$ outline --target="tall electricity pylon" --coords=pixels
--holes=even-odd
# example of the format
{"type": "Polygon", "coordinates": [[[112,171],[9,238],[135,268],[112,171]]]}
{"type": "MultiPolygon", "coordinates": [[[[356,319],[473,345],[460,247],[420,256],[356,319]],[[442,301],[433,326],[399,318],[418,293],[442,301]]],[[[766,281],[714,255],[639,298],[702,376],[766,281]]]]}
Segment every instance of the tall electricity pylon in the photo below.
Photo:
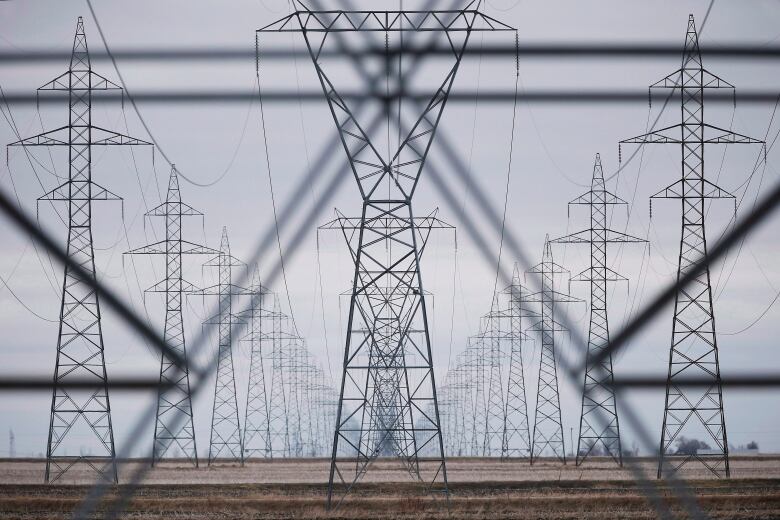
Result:
{"type": "Polygon", "coordinates": [[[542,262],[526,271],[540,276],[542,283],[541,291],[529,294],[523,300],[527,302],[539,303],[541,312],[539,321],[532,325],[531,329],[540,334],[542,340],[538,381],[537,397],[532,438],[530,463],[533,464],[548,447],[559,460],[566,464],[565,446],[559,396],[555,342],[556,332],[563,332],[567,330],[555,320],[555,308],[558,304],[581,302],[582,300],[554,290],[555,275],[570,273],[566,269],[554,262],[549,237],[545,236],[542,262]]]}
{"type": "Polygon", "coordinates": [[[501,456],[503,460],[514,457],[531,457],[530,425],[528,418],[526,392],[523,362],[523,343],[531,340],[523,329],[523,318],[538,318],[539,314],[527,308],[524,297],[529,291],[521,284],[520,269],[519,265],[515,263],[511,285],[503,292],[509,295],[509,304],[506,316],[510,321],[510,344],[509,365],[505,401],[504,405],[502,447],[501,456]]]}
{"type": "Polygon", "coordinates": [[[203,265],[209,267],[217,267],[219,272],[219,281],[216,285],[189,293],[195,295],[217,295],[219,300],[218,314],[207,321],[218,326],[218,360],[210,438],[208,465],[213,464],[225,451],[228,460],[244,463],[244,455],[236,388],[232,346],[233,342],[232,334],[233,324],[242,318],[235,315],[232,310],[233,298],[240,295],[253,295],[252,291],[232,284],[232,271],[234,267],[245,265],[241,261],[231,255],[227,230],[223,227],[219,254],[203,265]]]}
{"type": "Polygon", "coordinates": [[[203,214],[182,201],[176,168],[172,166],[165,202],[149,211],[146,216],[164,217],[165,221],[166,236],[164,240],[129,251],[128,254],[164,255],[166,263],[166,277],[145,291],[166,294],[166,307],[164,337],[167,344],[186,363],[182,369],[168,356],[161,354],[160,383],[154,434],[152,465],[162,460],[171,446],[176,445],[197,468],[198,461],[186,350],[182,308],[183,293],[196,291],[196,287],[182,277],[182,255],[220,254],[217,250],[182,239],[182,216],[202,216],[203,214]]]}
{"type": "Polygon", "coordinates": [[[484,415],[484,434],[482,440],[481,455],[489,457],[502,454],[503,448],[505,405],[504,384],[502,370],[504,354],[504,346],[511,338],[511,332],[505,326],[507,310],[499,308],[498,294],[495,294],[490,312],[483,317],[483,330],[480,336],[482,351],[481,355],[486,387],[486,397],[484,415]]]}
{"type": "MultiPolygon", "coordinates": [[[[707,267],[677,293],[675,303],[658,471],[658,479],[663,475],[665,463],[669,462],[674,472],[691,460],[697,460],[717,476],[730,476],[727,437],[723,407],[722,390],[709,268],[707,267]],[[703,435],[715,443],[713,451],[706,454],[676,454],[672,446],[681,435],[698,436],[703,435]],[[711,382],[704,386],[681,386],[676,383],[677,378],[693,378],[711,382]]],[[[649,87],[680,90],[682,123],[625,140],[621,143],[681,145],[682,178],[652,196],[650,200],[667,198],[680,200],[682,208],[682,226],[677,280],[683,278],[693,266],[707,255],[705,227],[705,199],[735,198],[705,178],[704,151],[706,144],[759,144],[764,142],[704,122],[704,90],[735,87],[703,68],[694,18],[689,15],[681,68],[649,87]]]]}
{"type": "Polygon", "coordinates": [[[418,259],[422,255],[432,229],[454,229],[436,217],[438,210],[434,210],[428,217],[397,216],[391,212],[370,217],[348,218],[337,211],[337,218],[319,229],[340,229],[353,257],[360,262],[351,298],[352,314],[350,336],[358,337],[358,345],[353,354],[366,357],[363,361],[344,362],[348,379],[341,385],[352,392],[342,395],[335,447],[340,441],[357,448],[358,469],[354,469],[345,461],[334,459],[332,471],[342,479],[341,485],[352,486],[377,456],[395,456],[406,462],[406,469],[417,478],[424,479],[426,458],[439,463],[435,469],[434,480],[443,466],[443,448],[437,403],[431,387],[425,388],[425,383],[434,384],[426,323],[412,320],[415,313],[424,306],[424,295],[416,272],[418,259]],[[349,419],[360,413],[359,444],[350,438],[356,426],[349,419]],[[393,250],[401,255],[382,265],[380,255],[393,250]],[[345,482],[344,472],[347,467],[356,472],[352,482],[345,482]],[[345,410],[343,402],[358,401],[354,412],[345,410]],[[392,285],[379,287],[373,280],[374,276],[392,285]],[[410,251],[409,244],[415,244],[415,251],[410,251]],[[427,448],[424,458],[419,451],[427,448]]]}
{"type": "Polygon", "coordinates": [[[287,354],[284,358],[285,362],[284,371],[287,375],[286,382],[286,393],[288,400],[288,414],[290,422],[290,438],[292,455],[296,457],[302,457],[304,448],[303,430],[305,427],[304,420],[306,416],[306,411],[300,410],[304,405],[302,400],[300,382],[301,366],[300,358],[302,350],[303,340],[296,334],[291,334],[288,345],[287,354]]]}
{"type": "Polygon", "coordinates": [[[286,345],[289,341],[289,336],[282,328],[282,324],[286,316],[282,313],[278,297],[274,295],[273,306],[268,318],[271,327],[265,327],[263,334],[263,341],[270,346],[272,370],[269,403],[269,441],[271,448],[270,456],[291,457],[290,430],[286,381],[286,345]]]}
{"type": "Polygon", "coordinates": [[[485,351],[483,338],[479,335],[468,337],[465,359],[466,376],[470,384],[466,412],[468,417],[467,430],[469,441],[469,452],[471,456],[482,456],[482,450],[484,443],[485,432],[484,428],[487,422],[487,397],[486,384],[488,380],[486,376],[486,365],[484,357],[485,351]]]}
{"type": "Polygon", "coordinates": [[[448,371],[441,386],[438,391],[439,398],[440,416],[442,420],[442,432],[445,455],[451,456],[457,453],[457,408],[458,404],[455,389],[455,369],[448,371]]]}
{"type": "MultiPolygon", "coordinates": [[[[100,306],[97,294],[89,282],[96,280],[92,231],[92,201],[122,200],[118,196],[92,181],[92,146],[151,145],[148,142],[92,125],[92,95],[94,91],[122,90],[115,83],[92,71],[83,20],[78,17],[69,70],[39,88],[38,92],[68,92],[69,120],[66,126],[15,142],[8,146],[66,146],[69,151],[69,167],[68,180],[40,198],[39,201],[66,201],[68,205],[67,255],[74,264],[79,265],[88,276],[88,281],[66,264],[64,275],[48,440],[45,482],[55,482],[76,463],[84,462],[108,480],[118,481],[105,360],[100,306]],[[100,455],[90,457],[69,455],[66,440],[70,437],[83,444],[86,438],[96,438],[100,446],[100,455]],[[94,388],[87,390],[66,389],[68,381],[93,382],[94,388]]],[[[78,449],[78,444],[73,444],[71,454],[78,449]]]]}
{"type": "Polygon", "coordinates": [[[250,306],[247,310],[248,332],[244,340],[250,343],[250,363],[245,414],[243,440],[243,451],[246,458],[259,452],[264,457],[271,457],[270,427],[265,372],[263,356],[263,323],[267,317],[268,311],[262,307],[269,292],[260,281],[259,269],[256,265],[249,290],[253,293],[250,306]]]}
{"type": "Polygon", "coordinates": [[[468,433],[472,428],[466,424],[468,419],[473,420],[473,415],[467,406],[468,396],[471,391],[471,382],[468,376],[468,369],[466,359],[467,351],[462,351],[456,355],[454,367],[449,370],[445,377],[444,395],[440,399],[440,404],[446,425],[443,429],[446,453],[451,456],[463,456],[469,453],[468,449],[469,443],[468,433]]]}
{"type": "Polygon", "coordinates": [[[577,451],[575,456],[576,466],[585,461],[590,454],[602,448],[618,465],[622,466],[622,451],[611,354],[603,357],[599,355],[606,350],[609,344],[609,332],[607,302],[607,282],[628,281],[607,266],[607,243],[647,242],[642,239],[607,228],[607,206],[628,204],[606,189],[600,155],[596,153],[590,190],[569,203],[571,205],[586,205],[590,207],[590,228],[550,241],[556,243],[590,244],[592,265],[570,280],[590,282],[590,319],[577,451]]]}
{"type": "MultiPolygon", "coordinates": [[[[258,31],[263,32],[302,32],[364,203],[357,233],[350,245],[355,265],[337,422],[335,431],[328,494],[329,508],[336,492],[339,503],[388,445],[402,445],[401,457],[410,473],[447,493],[446,468],[437,399],[425,296],[420,273],[421,231],[413,216],[412,199],[470,35],[476,31],[513,30],[475,10],[418,12],[396,11],[333,11],[325,12],[304,10],[296,12],[258,31]],[[359,122],[325,70],[322,51],[331,33],[340,43],[357,34],[383,36],[389,45],[389,36],[420,32],[441,32],[448,40],[452,61],[429,103],[414,118],[409,130],[401,122],[402,103],[398,102],[398,143],[387,142],[386,155],[379,151],[386,136],[371,136],[359,122]],[[348,419],[360,416],[361,442],[344,458],[340,457],[339,443],[349,443],[348,419]],[[421,458],[418,450],[434,446],[436,454],[421,458]],[[422,412],[433,401],[433,414],[422,412]]],[[[379,57],[386,72],[386,90],[394,89],[392,96],[402,95],[401,60],[404,51],[401,37],[399,52],[379,57]]],[[[390,128],[392,102],[381,103],[390,128]]]]}

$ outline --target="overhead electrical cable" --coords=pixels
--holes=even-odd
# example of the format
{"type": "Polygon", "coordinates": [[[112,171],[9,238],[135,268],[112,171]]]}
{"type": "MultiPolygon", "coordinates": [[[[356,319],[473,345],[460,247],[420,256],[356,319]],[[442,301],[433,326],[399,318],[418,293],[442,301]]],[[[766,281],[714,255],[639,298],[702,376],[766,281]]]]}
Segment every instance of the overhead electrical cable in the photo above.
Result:
{"type": "MultiPolygon", "coordinates": [[[[174,163],[170,158],[153,133],[139,109],[136,102],[129,89],[123,77],[116,61],[115,57],[111,51],[95,12],[91,0],[86,0],[89,9],[108,56],[116,72],[124,91],[145,131],[155,146],[169,166],[173,167],[174,163]]],[[[199,182],[191,178],[181,171],[181,169],[177,169],[178,175],[187,182],[199,187],[207,187],[214,186],[223,179],[229,172],[234,160],[241,142],[240,140],[228,165],[222,173],[214,179],[208,182],[199,182]]],[[[251,99],[250,101],[250,110],[251,108],[251,99]]]]}

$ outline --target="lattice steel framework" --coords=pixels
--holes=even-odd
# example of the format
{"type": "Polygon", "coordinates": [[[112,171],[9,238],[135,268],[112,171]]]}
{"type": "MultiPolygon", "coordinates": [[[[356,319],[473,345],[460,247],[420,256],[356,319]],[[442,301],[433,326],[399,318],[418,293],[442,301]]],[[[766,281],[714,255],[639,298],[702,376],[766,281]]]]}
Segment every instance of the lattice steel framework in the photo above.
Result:
{"type": "MultiPolygon", "coordinates": [[[[100,305],[96,292],[66,264],[63,283],[49,431],[47,446],[46,482],[55,482],[75,464],[82,462],[90,466],[104,478],[118,482],[104,351],[100,305]],[[83,434],[99,441],[101,453],[95,456],[68,455],[66,439],[83,434]],[[95,390],[65,389],[69,381],[95,381],[95,390]]],[[[39,201],[66,201],[68,205],[67,256],[95,279],[95,271],[92,229],[92,201],[122,200],[118,196],[92,181],[92,146],[150,145],[148,142],[92,125],[92,96],[94,91],[121,90],[115,83],[92,71],[83,20],[78,17],[69,70],[39,88],[38,92],[68,92],[69,120],[65,126],[14,142],[8,146],[66,146],[69,152],[69,167],[68,180],[41,197],[39,201]]]]}
{"type": "Polygon", "coordinates": [[[449,456],[464,456],[469,454],[470,438],[468,433],[472,431],[474,418],[472,407],[466,403],[471,401],[470,397],[474,386],[469,373],[470,369],[467,356],[470,351],[464,350],[456,355],[454,367],[449,370],[445,376],[445,382],[439,393],[440,414],[443,418],[442,432],[445,446],[445,453],[449,456]]]}
{"type": "Polygon", "coordinates": [[[487,393],[484,420],[484,435],[480,455],[489,457],[500,456],[503,451],[505,401],[502,365],[504,358],[504,347],[511,338],[511,331],[505,327],[506,315],[506,310],[499,308],[499,295],[495,294],[493,300],[491,311],[483,317],[483,331],[480,335],[482,350],[482,357],[485,373],[487,393]]]}
{"type": "MultiPolygon", "coordinates": [[[[708,267],[677,293],[675,303],[658,471],[658,479],[662,476],[666,462],[674,472],[691,460],[697,460],[717,476],[730,476],[727,435],[726,431],[710,275],[708,267]],[[705,435],[715,443],[714,453],[677,454],[672,452],[674,443],[683,432],[689,435],[705,435]],[[677,386],[675,379],[699,377],[712,383],[703,387],[677,386]]],[[[759,144],[763,142],[704,122],[704,89],[735,89],[732,85],[703,68],[694,18],[689,15],[681,68],[652,85],[650,89],[658,88],[680,90],[682,123],[626,140],[621,143],[680,145],[682,156],[682,178],[654,195],[650,199],[676,199],[682,202],[682,225],[677,280],[682,277],[707,254],[705,227],[705,199],[734,198],[731,194],[705,179],[704,152],[705,144],[759,144]]]]}
{"type": "Polygon", "coordinates": [[[292,456],[291,452],[290,431],[287,390],[285,382],[286,376],[285,345],[291,337],[282,327],[283,322],[287,319],[281,309],[278,296],[274,295],[273,307],[267,318],[270,323],[270,327],[264,327],[263,338],[266,344],[270,343],[272,372],[269,402],[269,441],[271,449],[270,454],[271,458],[278,456],[285,457],[292,456]]]}
{"type": "Polygon", "coordinates": [[[233,299],[241,295],[253,295],[252,291],[232,283],[232,268],[244,265],[241,261],[231,255],[227,230],[223,227],[219,254],[203,265],[207,267],[216,267],[219,272],[219,280],[216,285],[191,292],[194,295],[218,295],[218,314],[206,322],[218,326],[218,360],[210,437],[208,464],[211,465],[224,454],[227,454],[226,460],[244,463],[244,455],[242,434],[240,423],[234,370],[232,333],[234,324],[243,318],[233,313],[233,299]]]}
{"type": "Polygon", "coordinates": [[[539,275],[542,282],[542,290],[525,296],[524,301],[540,304],[540,320],[532,325],[531,329],[541,336],[541,346],[536,405],[532,435],[530,464],[533,464],[548,447],[553,455],[565,464],[566,460],[564,435],[560,404],[555,343],[556,332],[563,332],[568,330],[555,320],[555,309],[557,305],[583,301],[568,294],[555,291],[555,276],[562,274],[568,275],[569,271],[554,262],[549,236],[545,236],[542,262],[531,268],[527,272],[539,275]]]}
{"type": "Polygon", "coordinates": [[[357,338],[358,345],[351,356],[361,356],[355,361],[345,364],[345,375],[350,380],[342,384],[334,453],[338,455],[339,442],[346,444],[346,457],[333,458],[333,468],[348,490],[363,474],[372,460],[379,456],[394,456],[404,461],[406,468],[413,476],[423,479],[426,471],[425,464],[433,462],[433,483],[441,470],[444,480],[443,442],[433,384],[433,372],[425,320],[413,320],[414,315],[424,303],[424,294],[419,283],[418,263],[433,229],[455,229],[436,217],[437,209],[426,217],[401,217],[392,210],[369,218],[347,218],[337,211],[337,218],[319,228],[341,230],[354,261],[360,263],[351,297],[352,316],[349,334],[357,338]],[[343,467],[356,464],[353,482],[344,482],[343,467]],[[382,266],[380,255],[391,249],[400,255],[382,266]],[[390,286],[378,286],[374,279],[394,284],[390,286]],[[345,409],[349,405],[355,403],[354,411],[345,409]]]}
{"type": "Polygon", "coordinates": [[[523,318],[538,318],[540,314],[527,308],[524,297],[529,291],[521,283],[521,273],[520,266],[516,263],[513,270],[512,283],[503,292],[509,296],[509,305],[505,316],[510,322],[510,348],[508,364],[508,374],[504,407],[502,445],[501,456],[503,460],[514,457],[530,457],[531,453],[530,426],[527,410],[527,403],[523,361],[523,343],[533,340],[523,331],[523,318]]]}
{"type": "MultiPolygon", "coordinates": [[[[349,243],[355,265],[355,274],[349,313],[343,372],[329,483],[328,502],[330,507],[335,492],[343,498],[358,481],[388,442],[395,445],[411,474],[447,492],[446,473],[425,300],[419,265],[422,233],[413,217],[412,198],[470,35],[475,31],[511,30],[507,26],[475,10],[417,12],[401,11],[302,11],[292,13],[258,32],[302,32],[363,200],[363,208],[359,226],[349,243]],[[399,104],[399,141],[394,150],[388,141],[386,156],[380,152],[324,70],[321,53],[331,33],[337,33],[341,42],[347,33],[384,33],[386,40],[390,33],[417,32],[440,32],[446,37],[452,52],[452,62],[436,92],[420,114],[416,114],[410,132],[401,132],[399,104]],[[339,456],[339,444],[352,442],[344,429],[349,419],[360,415],[360,443],[350,446],[352,453],[348,460],[339,456]],[[420,457],[420,451],[436,445],[435,455],[420,457]],[[415,329],[421,331],[419,341],[408,332],[415,329]],[[424,411],[432,400],[433,416],[424,411]],[[384,227],[385,222],[393,222],[394,228],[384,227]]],[[[384,64],[388,81],[397,74],[387,58],[384,64]]],[[[393,89],[402,89],[399,76],[393,89]]],[[[384,106],[389,122],[389,106],[384,106]]]]}
{"type": "Polygon", "coordinates": [[[573,277],[572,281],[590,282],[590,318],[577,450],[576,455],[576,465],[582,464],[594,450],[598,454],[602,450],[622,467],[622,451],[611,355],[601,356],[609,344],[609,330],[607,304],[607,282],[628,280],[607,266],[607,243],[647,242],[642,239],[607,228],[607,207],[615,205],[627,205],[625,201],[606,189],[600,155],[596,154],[592,176],[591,189],[568,204],[590,206],[590,228],[550,241],[556,243],[590,244],[591,266],[573,277]]]}
{"type": "Polygon", "coordinates": [[[245,318],[248,322],[248,331],[243,340],[250,344],[250,365],[247,386],[247,396],[243,435],[243,449],[244,457],[248,458],[255,454],[260,454],[264,457],[270,457],[271,453],[270,427],[266,380],[263,356],[263,323],[269,312],[263,306],[265,299],[269,292],[261,283],[259,269],[256,265],[249,291],[254,295],[251,299],[245,318]]]}
{"type": "MultiPolygon", "coordinates": [[[[148,212],[147,216],[163,217],[165,221],[166,239],[132,250],[127,254],[164,255],[166,262],[166,277],[145,291],[166,294],[166,307],[164,337],[171,349],[187,362],[182,306],[183,293],[196,291],[196,287],[182,276],[182,255],[220,254],[214,249],[182,239],[182,216],[202,216],[203,214],[182,201],[176,168],[172,166],[166,200],[148,212]]],[[[160,384],[154,433],[152,465],[162,460],[172,445],[177,446],[188,460],[198,467],[198,461],[190,387],[189,369],[186,364],[182,369],[168,356],[163,353],[161,357],[160,384]]]]}
{"type": "Polygon", "coordinates": [[[481,456],[485,437],[485,427],[487,423],[487,399],[488,395],[486,369],[487,365],[484,358],[485,351],[484,340],[478,335],[468,337],[466,350],[465,365],[468,380],[470,385],[467,404],[469,445],[469,453],[473,456],[481,456]]]}

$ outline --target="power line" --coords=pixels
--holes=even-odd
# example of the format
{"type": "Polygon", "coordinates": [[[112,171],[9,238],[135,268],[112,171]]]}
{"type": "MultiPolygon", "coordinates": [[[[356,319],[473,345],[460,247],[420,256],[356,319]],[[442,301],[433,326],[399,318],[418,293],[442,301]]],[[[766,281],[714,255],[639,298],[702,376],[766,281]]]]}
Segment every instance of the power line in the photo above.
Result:
{"type": "MultiPolygon", "coordinates": [[[[116,72],[125,93],[130,101],[132,106],[142,125],[152,141],[170,167],[174,168],[174,164],[169,158],[165,151],[160,145],[137,106],[135,97],[130,92],[119,69],[115,58],[110,49],[90,0],[86,0],[89,9],[109,58],[116,72]]],[[[194,185],[201,187],[207,187],[212,186],[222,180],[229,171],[229,166],[218,178],[206,183],[200,183],[190,178],[180,171],[179,174],[182,178],[194,185]]]]}

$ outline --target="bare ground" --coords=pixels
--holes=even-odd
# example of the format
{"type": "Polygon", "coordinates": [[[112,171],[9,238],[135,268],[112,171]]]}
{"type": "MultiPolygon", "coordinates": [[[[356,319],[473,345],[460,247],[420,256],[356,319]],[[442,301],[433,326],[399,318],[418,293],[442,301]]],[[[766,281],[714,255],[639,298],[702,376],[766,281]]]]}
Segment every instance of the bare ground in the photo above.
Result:
{"type": "MultiPolygon", "coordinates": [[[[328,513],[324,507],[329,461],[309,459],[293,460],[251,461],[244,468],[230,465],[194,469],[181,462],[169,462],[150,471],[126,508],[123,517],[144,519],[161,518],[201,519],[224,518],[256,519],[285,518],[315,519],[320,518],[397,518],[412,519],[435,518],[506,519],[599,518],[656,518],[658,514],[627,469],[619,469],[607,461],[595,461],[581,468],[543,461],[530,468],[526,461],[501,462],[494,459],[454,459],[447,461],[451,495],[448,506],[443,497],[427,495],[395,463],[380,461],[367,473],[363,481],[335,512],[328,513]]],[[[696,498],[696,505],[710,517],[751,519],[780,518],[780,457],[732,458],[732,479],[717,480],[700,471],[685,472],[685,484],[696,498]]],[[[42,461],[0,461],[0,518],[69,518],[87,494],[94,477],[89,471],[78,469],[57,485],[42,485],[44,465],[42,461]]],[[[659,500],[671,505],[676,517],[691,516],[668,483],[652,480],[652,489],[659,500]]],[[[112,488],[95,518],[103,518],[105,510],[126,487],[121,484],[112,488]]],[[[132,471],[142,466],[142,462],[131,462],[122,466],[119,482],[127,482],[132,471]]],[[[642,461],[638,464],[651,475],[654,468],[652,461],[642,461]]]]}

